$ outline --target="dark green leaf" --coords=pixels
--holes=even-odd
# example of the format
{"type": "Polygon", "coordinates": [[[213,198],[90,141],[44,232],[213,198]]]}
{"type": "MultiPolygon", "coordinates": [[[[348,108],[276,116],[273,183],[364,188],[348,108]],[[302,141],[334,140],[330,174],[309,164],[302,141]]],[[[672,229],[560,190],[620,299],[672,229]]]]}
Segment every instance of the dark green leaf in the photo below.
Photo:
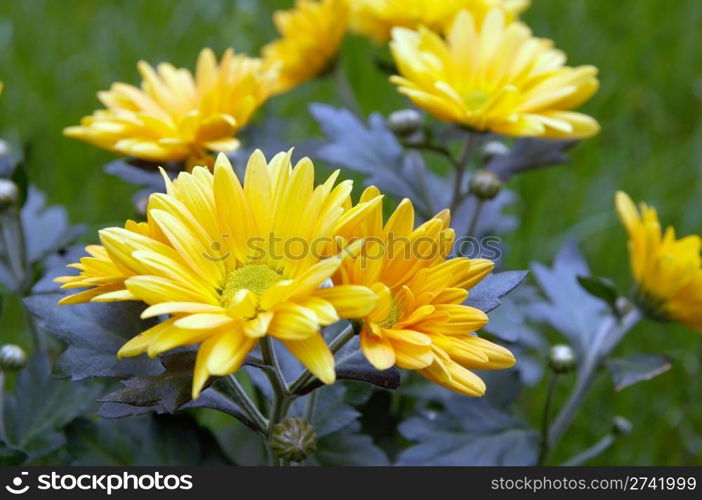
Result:
{"type": "Polygon", "coordinates": [[[670,361],[666,356],[655,354],[636,354],[625,357],[607,360],[606,365],[610,372],[614,381],[616,390],[618,391],[642,381],[649,380],[668,371],[671,367],[670,361]]]}
{"type": "Polygon", "coordinates": [[[222,380],[215,380],[213,386],[203,391],[196,400],[191,400],[192,381],[196,351],[189,350],[159,357],[165,369],[157,375],[149,375],[129,378],[121,381],[123,388],[101,397],[99,400],[104,403],[97,412],[100,416],[111,419],[139,415],[149,412],[174,414],[178,409],[193,408],[209,408],[218,410],[243,421],[246,420],[238,406],[215,389],[222,380]]]}
{"type": "Polygon", "coordinates": [[[260,435],[238,422],[225,415],[214,412],[201,412],[197,416],[201,424],[210,430],[216,439],[224,454],[232,463],[241,466],[259,466],[267,464],[267,454],[264,441],[260,435]]]}
{"type": "Polygon", "coordinates": [[[538,435],[514,417],[493,407],[484,399],[473,399],[455,396],[445,402],[445,412],[426,411],[420,416],[412,418],[401,424],[400,431],[405,438],[418,443],[401,453],[397,461],[398,465],[443,466],[472,466],[535,465],[537,456],[538,435]]]}
{"type": "Polygon", "coordinates": [[[30,186],[27,200],[21,211],[21,217],[26,243],[27,260],[31,263],[37,262],[46,255],[58,249],[67,245],[84,232],[84,226],[71,226],[65,208],[61,206],[46,206],[46,194],[30,186]]]}
{"type": "Polygon", "coordinates": [[[69,264],[78,262],[82,257],[88,256],[83,245],[75,245],[50,254],[44,259],[43,264],[44,272],[42,276],[34,285],[32,289],[32,294],[56,293],[60,293],[64,294],[69,292],[74,293],[74,290],[61,290],[59,284],[53,281],[56,277],[74,275],[78,273],[77,269],[67,267],[69,264]]]}
{"type": "Polygon", "coordinates": [[[593,296],[602,300],[607,304],[615,315],[618,315],[616,302],[618,298],[618,294],[611,281],[598,277],[577,276],[577,278],[580,285],[589,293],[593,296]]]}
{"type": "Polygon", "coordinates": [[[309,111],[319,124],[329,141],[318,149],[316,156],[333,165],[343,167],[367,175],[365,185],[376,185],[384,192],[399,198],[410,197],[420,211],[426,213],[430,211],[410,180],[416,178],[418,169],[422,170],[429,184],[433,184],[436,180],[432,174],[426,170],[420,156],[406,156],[403,148],[393,133],[387,126],[383,117],[377,113],[371,114],[366,125],[352,111],[323,104],[312,104],[309,111]]]}
{"type": "Polygon", "coordinates": [[[468,300],[466,301],[466,305],[488,312],[498,307],[501,303],[500,299],[506,295],[522,283],[528,274],[528,271],[504,271],[506,272],[494,273],[487,277],[471,290],[468,300]]]}
{"type": "Polygon", "coordinates": [[[318,440],[316,451],[309,463],[327,466],[389,466],[389,461],[385,453],[373,443],[371,437],[360,433],[360,425],[356,422],[337,432],[326,436],[318,440]]]}
{"type": "Polygon", "coordinates": [[[222,465],[226,463],[216,442],[211,434],[197,425],[193,419],[186,417],[163,417],[144,416],[125,420],[102,420],[95,422],[81,419],[74,422],[67,430],[68,440],[68,451],[73,458],[72,465],[89,466],[175,466],[222,465]]]}
{"type": "Polygon", "coordinates": [[[99,384],[73,383],[69,381],[53,379],[50,375],[50,363],[44,355],[36,354],[30,361],[25,369],[19,374],[14,392],[6,397],[4,411],[5,433],[0,440],[4,442],[6,447],[26,453],[28,462],[57,450],[66,442],[62,428],[89,408],[103,389],[99,384]]]}
{"type": "Polygon", "coordinates": [[[590,275],[587,263],[576,245],[572,242],[566,244],[555,257],[553,267],[549,268],[539,263],[533,263],[532,268],[533,275],[548,300],[531,305],[531,312],[534,318],[548,323],[567,338],[574,347],[580,358],[584,358],[603,319],[610,314],[609,308],[605,303],[586,292],[578,282],[578,276],[590,275]]]}
{"type": "Polygon", "coordinates": [[[118,178],[129,184],[147,188],[152,191],[163,191],[165,187],[164,180],[158,169],[159,164],[157,164],[133,158],[120,158],[109,163],[104,166],[105,172],[118,178]]]}
{"type": "Polygon", "coordinates": [[[507,154],[494,156],[486,166],[487,169],[497,174],[503,181],[507,181],[516,174],[542,167],[567,163],[570,157],[565,152],[578,143],[578,141],[566,140],[556,140],[533,138],[519,138],[507,154]]]}
{"type": "Polygon", "coordinates": [[[74,380],[80,380],[90,377],[122,377],[159,374],[163,369],[158,360],[142,357],[117,360],[116,353],[126,341],[153,325],[153,321],[141,321],[140,314],[145,306],[139,302],[92,303],[66,306],[56,306],[63,294],[42,294],[24,299],[25,305],[37,321],[38,327],[46,333],[56,336],[68,345],[66,350],[55,363],[54,369],[57,376],[70,377],[74,380]]]}
{"type": "Polygon", "coordinates": [[[157,375],[151,375],[129,378],[121,381],[123,388],[101,397],[99,401],[106,402],[123,403],[139,407],[153,407],[160,413],[173,413],[179,408],[191,400],[192,380],[196,353],[192,351],[187,351],[164,356],[160,358],[165,370],[157,375]]]}

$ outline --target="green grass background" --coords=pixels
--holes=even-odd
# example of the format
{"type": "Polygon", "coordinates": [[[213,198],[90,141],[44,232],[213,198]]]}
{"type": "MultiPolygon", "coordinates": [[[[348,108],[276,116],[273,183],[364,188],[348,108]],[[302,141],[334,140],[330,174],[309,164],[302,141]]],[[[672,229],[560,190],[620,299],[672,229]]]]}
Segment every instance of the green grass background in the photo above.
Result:
{"type": "MultiPolygon", "coordinates": [[[[553,38],[567,53],[571,64],[591,63],[599,67],[602,87],[585,110],[601,121],[602,133],[573,150],[571,165],[528,174],[510,183],[522,198],[515,210],[523,221],[518,231],[508,237],[510,245],[507,268],[526,268],[532,260],[549,261],[564,239],[575,236],[581,242],[596,275],[612,277],[623,291],[630,286],[624,235],[611,208],[614,190],[624,189],[637,199],[645,199],[658,207],[665,222],[675,224],[680,233],[702,232],[702,59],[698,56],[702,40],[702,3],[696,0],[621,0],[617,2],[536,0],[524,17],[538,35],[553,38]]],[[[151,62],[166,61],[192,68],[198,51],[206,45],[220,52],[229,46],[253,54],[275,34],[269,17],[272,9],[289,6],[291,1],[221,0],[4,0],[0,1],[0,80],[5,81],[5,93],[0,99],[0,130],[5,137],[15,135],[32,143],[33,152],[29,166],[34,182],[47,192],[51,202],[66,205],[74,222],[87,222],[91,229],[121,221],[132,212],[130,197],[135,189],[102,173],[101,166],[113,156],[86,144],[62,137],[61,130],[99,106],[94,94],[114,81],[138,82],[135,64],[140,58],[151,62]]],[[[634,425],[633,432],[591,464],[702,464],[702,369],[702,338],[681,326],[646,323],[635,329],[617,350],[621,353],[662,352],[674,359],[672,370],[654,380],[614,393],[611,383],[603,376],[553,459],[555,463],[591,445],[609,430],[612,415],[625,415],[634,425]]],[[[344,44],[343,63],[366,112],[376,109],[386,113],[407,104],[376,70],[368,54],[381,51],[362,39],[350,37],[344,44]]],[[[311,82],[271,102],[267,107],[269,113],[290,119],[286,129],[291,139],[305,139],[319,132],[305,109],[310,101],[340,103],[331,81],[311,82]]],[[[524,393],[521,404],[536,424],[545,393],[541,386],[524,393]]],[[[3,339],[14,337],[20,324],[16,307],[8,307],[1,325],[3,339]]],[[[571,380],[562,380],[561,391],[564,395],[571,380]]]]}

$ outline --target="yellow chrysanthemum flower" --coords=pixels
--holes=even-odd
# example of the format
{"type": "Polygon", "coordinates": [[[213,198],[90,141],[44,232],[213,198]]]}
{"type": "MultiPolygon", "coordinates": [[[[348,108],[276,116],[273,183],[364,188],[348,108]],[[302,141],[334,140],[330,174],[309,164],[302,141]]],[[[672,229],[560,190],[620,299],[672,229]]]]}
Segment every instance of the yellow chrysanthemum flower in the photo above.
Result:
{"type": "Polygon", "coordinates": [[[506,23],[504,15],[499,9],[493,9],[486,16],[484,21],[476,23],[469,11],[460,12],[447,32],[445,40],[435,33],[424,28],[414,31],[403,28],[394,28],[391,48],[401,76],[391,76],[391,81],[418,106],[425,109],[439,119],[460,124],[481,131],[490,131],[510,136],[537,136],[551,138],[583,138],[596,134],[599,129],[597,122],[589,116],[571,111],[591,97],[598,87],[597,70],[594,66],[567,67],[565,54],[554,48],[550,40],[533,37],[529,28],[521,22],[506,23]]]}
{"type": "Polygon", "coordinates": [[[631,268],[636,285],[636,299],[641,308],[650,316],[662,320],[674,320],[685,324],[702,333],[702,238],[694,234],[677,240],[674,228],[668,227],[663,234],[655,209],[641,202],[638,210],[629,196],[622,192],[617,192],[615,199],[616,208],[629,236],[629,248],[631,268]]]}
{"type": "MultiPolygon", "coordinates": [[[[198,395],[210,375],[222,376],[236,371],[264,334],[279,339],[310,371],[326,384],[335,381],[334,358],[320,333],[320,328],[344,318],[362,317],[374,308],[377,298],[369,288],[356,285],[324,287],[341,264],[342,258],[331,253],[337,233],[348,231],[364,217],[364,212],[381,203],[379,198],[350,207],[351,180],[335,184],[338,171],[315,189],[313,164],[305,158],[292,168],[289,154],[279,154],[268,163],[259,150],[249,160],[243,187],[225,156],[219,155],[212,174],[207,168],[195,167],[191,173],[181,173],[175,181],[167,180],[167,194],[152,194],[148,204],[149,223],[100,231],[102,246],[89,249],[92,256],[77,266],[82,272],[79,278],[58,278],[67,286],[97,286],[97,290],[79,297],[81,301],[139,300],[149,304],[142,317],[172,316],[124,344],[118,356],[156,355],[180,346],[199,344],[193,383],[193,398],[198,395]]],[[[60,303],[77,302],[70,296],[60,303]]]]}
{"type": "Polygon", "coordinates": [[[276,77],[274,72],[263,69],[262,61],[227,50],[218,64],[214,53],[208,48],[200,52],[194,77],[187,69],[178,69],[168,63],[161,63],[155,69],[144,61],[139,62],[138,69],[143,79],[141,89],[124,83],[114,83],[109,91],[98,92],[98,97],[107,108],[82,119],[80,126],[67,127],[64,131],[65,135],[83,140],[114,152],[156,162],[189,160],[193,166],[196,162],[207,163],[207,152],[226,152],[236,149],[240,142],[234,137],[251,119],[252,115],[271,94],[276,77]]]}
{"type": "MultiPolygon", "coordinates": [[[[405,198],[383,226],[382,207],[376,206],[355,230],[343,236],[351,240],[357,235],[366,238],[365,250],[344,261],[333,280],[340,285],[362,285],[373,290],[379,297],[377,307],[362,319],[361,346],[366,357],[376,368],[383,370],[393,366],[413,370],[439,385],[468,396],[482,396],[485,391],[485,383],[469,369],[500,369],[512,367],[516,361],[511,352],[472,333],[486,325],[489,319],[484,312],[462,304],[468,296],[468,291],[493,270],[493,263],[485,259],[447,258],[453,244],[454,232],[449,227],[449,212],[445,210],[415,229],[413,204],[405,198]]],[[[365,190],[359,202],[366,203],[378,197],[378,189],[371,187],[365,190]]]]}
{"type": "Polygon", "coordinates": [[[403,27],[416,30],[421,26],[442,33],[461,10],[466,10],[472,13],[476,20],[480,23],[491,8],[498,8],[503,10],[508,20],[514,20],[529,4],[529,0],[352,0],[351,5],[351,28],[356,32],[370,37],[379,42],[385,42],[390,38],[392,27],[403,27]]]}
{"type": "Polygon", "coordinates": [[[271,42],[262,49],[262,53],[266,67],[278,70],[276,93],[284,92],[295,86],[323,73],[333,62],[347,28],[349,14],[347,0],[297,0],[295,8],[288,11],[276,11],[273,18],[274,23],[282,38],[271,42]]]}

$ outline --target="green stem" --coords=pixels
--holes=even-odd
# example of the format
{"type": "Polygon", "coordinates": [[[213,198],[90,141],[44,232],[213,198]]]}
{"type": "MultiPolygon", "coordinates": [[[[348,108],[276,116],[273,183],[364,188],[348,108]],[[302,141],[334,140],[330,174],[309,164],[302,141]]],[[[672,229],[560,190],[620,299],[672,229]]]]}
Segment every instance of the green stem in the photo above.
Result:
{"type": "Polygon", "coordinates": [[[539,458],[537,464],[543,465],[548,455],[549,450],[548,437],[550,422],[550,416],[553,398],[557,384],[558,374],[552,372],[549,379],[547,394],[544,405],[542,421],[542,436],[540,446],[539,458]]]}
{"type": "Polygon", "coordinates": [[[611,433],[603,437],[603,438],[591,447],[576,455],[565,462],[561,465],[568,466],[576,466],[581,465],[593,459],[605,451],[614,443],[616,438],[614,434],[611,433]]]}
{"type": "Polygon", "coordinates": [[[466,236],[470,237],[474,236],[482,209],[484,205],[484,200],[477,198],[475,208],[471,216],[467,230],[466,236]]]}
{"type": "Polygon", "coordinates": [[[580,369],[578,379],[571,395],[556,419],[549,433],[549,446],[552,450],[569,427],[578,411],[581,407],[597,375],[597,370],[602,362],[618,344],[627,332],[637,324],[642,318],[641,313],[635,308],[619,321],[614,318],[607,318],[602,324],[588,349],[589,354],[580,369]]]}
{"type": "Polygon", "coordinates": [[[451,200],[450,209],[454,213],[465,196],[462,190],[463,182],[468,166],[478,142],[476,133],[468,132],[465,140],[462,154],[455,166],[456,173],[455,176],[453,194],[451,200]]]}
{"type": "Polygon", "coordinates": [[[313,420],[316,407],[318,391],[315,391],[311,393],[307,402],[306,413],[305,420],[311,424],[313,420]]]}
{"type": "Polygon", "coordinates": [[[4,394],[5,380],[5,376],[4,371],[0,369],[0,436],[4,441],[7,438],[5,426],[4,415],[4,400],[5,392],[4,394]]]}
{"type": "Polygon", "coordinates": [[[260,434],[265,435],[268,426],[268,422],[246,393],[235,376],[230,374],[223,378],[224,383],[223,387],[230,398],[240,406],[244,413],[254,425],[260,434]]]}
{"type": "Polygon", "coordinates": [[[427,211],[426,218],[429,219],[436,211],[428,186],[426,176],[426,170],[422,162],[421,153],[414,150],[409,152],[409,155],[412,162],[417,179],[420,193],[427,211]]]}
{"type": "Polygon", "coordinates": [[[360,106],[352,86],[339,60],[334,65],[332,72],[333,78],[336,84],[337,89],[344,105],[356,115],[360,117],[362,114],[360,106]]]}
{"type": "Polygon", "coordinates": [[[443,146],[429,142],[404,142],[403,145],[408,148],[415,150],[422,150],[439,154],[445,157],[451,164],[453,168],[458,169],[459,161],[455,159],[453,155],[449,149],[443,146]]]}

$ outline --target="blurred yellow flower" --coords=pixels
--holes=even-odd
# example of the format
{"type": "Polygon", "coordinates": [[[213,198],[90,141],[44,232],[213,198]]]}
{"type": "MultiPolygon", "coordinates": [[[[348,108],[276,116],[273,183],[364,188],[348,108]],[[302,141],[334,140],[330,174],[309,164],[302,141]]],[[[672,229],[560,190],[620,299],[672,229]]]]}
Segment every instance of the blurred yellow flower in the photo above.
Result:
{"type": "Polygon", "coordinates": [[[346,31],[348,22],[348,0],[297,0],[295,8],[288,11],[276,11],[273,18],[274,23],[282,38],[271,42],[261,50],[267,68],[279,71],[275,92],[284,92],[295,86],[323,73],[332,65],[346,31]]]}
{"type": "Polygon", "coordinates": [[[306,247],[320,242],[332,248],[336,233],[357,224],[381,199],[371,200],[352,208],[350,203],[351,181],[340,182],[335,188],[338,171],[315,189],[313,164],[305,157],[293,169],[289,153],[276,155],[268,164],[259,150],[249,160],[243,187],[225,156],[220,154],[212,172],[200,166],[170,182],[167,178],[167,194],[152,194],[148,204],[149,223],[99,231],[103,246],[88,248],[93,260],[80,261],[80,278],[58,278],[66,287],[93,286],[97,289],[60,301],[67,304],[82,301],[140,300],[149,305],[142,316],[146,318],[167,314],[171,317],[129,341],[120,349],[118,356],[156,355],[180,346],[199,344],[193,383],[193,398],[198,395],[211,375],[222,376],[236,371],[250,351],[265,334],[279,339],[314,375],[327,384],[335,381],[334,357],[320,333],[320,328],[344,318],[363,317],[374,308],[377,298],[369,288],[356,285],[321,287],[338,270],[343,258],[306,247]]]}
{"type": "Polygon", "coordinates": [[[64,131],[65,135],[83,140],[117,153],[157,162],[189,160],[191,164],[207,161],[207,152],[226,152],[236,149],[240,142],[234,137],[251,119],[252,115],[270,95],[276,78],[275,74],[264,70],[261,60],[234,53],[232,49],[226,50],[219,65],[214,54],[209,48],[200,52],[194,77],[187,69],[178,69],[168,63],[161,63],[155,69],[144,61],[139,62],[138,68],[143,80],[141,88],[122,83],[114,83],[109,91],[98,92],[98,97],[107,109],[97,111],[82,119],[80,126],[67,127],[64,131]]]}
{"type": "Polygon", "coordinates": [[[674,228],[669,227],[663,233],[655,209],[642,202],[638,209],[628,195],[620,191],[616,194],[615,203],[619,216],[628,232],[631,269],[636,285],[636,300],[645,313],[656,319],[679,321],[702,333],[702,238],[694,234],[677,240],[674,228]]]}
{"type": "Polygon", "coordinates": [[[482,23],[476,23],[469,12],[461,11],[446,33],[446,41],[436,33],[423,28],[416,31],[395,27],[391,47],[400,75],[391,77],[391,81],[418,106],[425,109],[439,119],[460,124],[481,131],[490,131],[510,136],[537,136],[549,138],[583,138],[596,134],[600,128],[593,118],[571,110],[588,100],[598,88],[597,70],[594,66],[566,67],[566,54],[554,48],[550,40],[533,37],[529,28],[521,22],[507,23],[500,9],[492,9],[482,23]]]}
{"type": "Polygon", "coordinates": [[[498,8],[503,10],[508,20],[514,20],[529,4],[529,0],[352,0],[351,5],[351,28],[356,32],[370,37],[379,42],[386,42],[390,37],[392,28],[397,27],[416,29],[423,26],[434,31],[441,32],[449,25],[459,11],[464,10],[471,12],[476,20],[480,23],[491,8],[498,8]]]}
{"type": "MultiPolygon", "coordinates": [[[[485,259],[447,258],[454,241],[454,232],[449,227],[449,211],[444,211],[415,229],[413,204],[405,198],[384,225],[381,205],[368,212],[368,216],[352,231],[341,235],[347,239],[363,236],[367,243],[362,252],[344,261],[333,279],[340,285],[362,285],[373,290],[379,296],[376,308],[364,317],[360,339],[362,350],[372,365],[381,370],[394,366],[417,371],[426,378],[448,389],[470,396],[482,396],[486,390],[484,382],[471,369],[485,370],[509,368],[516,362],[510,351],[472,333],[486,325],[489,319],[483,311],[463,305],[469,291],[493,270],[493,263],[485,259]]],[[[365,203],[378,198],[379,192],[374,186],[365,190],[359,202],[365,203]]]]}

